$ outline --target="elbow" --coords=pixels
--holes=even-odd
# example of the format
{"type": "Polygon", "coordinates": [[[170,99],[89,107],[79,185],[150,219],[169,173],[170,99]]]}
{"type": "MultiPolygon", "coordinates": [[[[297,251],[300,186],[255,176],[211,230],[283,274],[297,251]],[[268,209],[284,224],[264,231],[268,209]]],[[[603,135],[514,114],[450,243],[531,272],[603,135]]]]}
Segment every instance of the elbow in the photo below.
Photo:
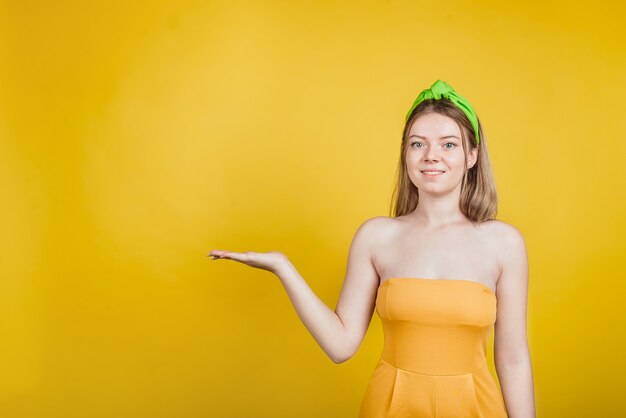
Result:
{"type": "Polygon", "coordinates": [[[340,348],[333,353],[328,355],[335,364],[340,364],[347,361],[353,357],[356,351],[354,350],[346,344],[342,344],[340,348]]]}
{"type": "Polygon", "coordinates": [[[496,356],[494,359],[495,366],[500,369],[504,369],[512,367],[519,367],[530,366],[531,364],[530,354],[526,351],[513,356],[509,356],[505,357],[501,356],[496,356]]]}
{"type": "Polygon", "coordinates": [[[339,364],[347,361],[353,357],[354,353],[352,352],[345,352],[345,351],[341,353],[332,357],[332,359],[334,363],[339,364]]]}
{"type": "Polygon", "coordinates": [[[329,358],[336,364],[340,364],[346,361],[352,357],[346,353],[345,350],[337,350],[337,351],[329,353],[328,354],[329,358]]]}
{"type": "Polygon", "coordinates": [[[330,356],[329,356],[332,361],[336,364],[340,364],[346,361],[346,360],[347,359],[338,357],[330,356]]]}
{"type": "Polygon", "coordinates": [[[353,356],[349,355],[332,355],[334,356],[329,356],[334,363],[336,364],[340,364],[347,361],[348,360],[353,356]]]}
{"type": "Polygon", "coordinates": [[[335,364],[339,364],[347,361],[353,357],[357,351],[363,338],[355,338],[354,335],[348,332],[347,332],[344,327],[343,331],[338,338],[336,338],[333,352],[328,355],[335,364]]]}
{"type": "Polygon", "coordinates": [[[520,365],[529,364],[531,361],[529,348],[527,343],[525,340],[521,340],[512,344],[502,344],[502,347],[512,347],[510,348],[504,349],[496,342],[494,349],[494,362],[496,367],[517,367],[520,365]]]}

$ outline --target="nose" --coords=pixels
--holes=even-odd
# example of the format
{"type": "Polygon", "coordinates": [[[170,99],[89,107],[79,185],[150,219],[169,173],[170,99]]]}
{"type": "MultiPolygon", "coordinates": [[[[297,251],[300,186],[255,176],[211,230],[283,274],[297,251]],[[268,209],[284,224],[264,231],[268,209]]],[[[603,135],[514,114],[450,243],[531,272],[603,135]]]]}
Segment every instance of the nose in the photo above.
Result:
{"type": "Polygon", "coordinates": [[[424,154],[424,159],[427,161],[437,161],[439,157],[439,151],[437,147],[435,146],[428,146],[424,154]]]}

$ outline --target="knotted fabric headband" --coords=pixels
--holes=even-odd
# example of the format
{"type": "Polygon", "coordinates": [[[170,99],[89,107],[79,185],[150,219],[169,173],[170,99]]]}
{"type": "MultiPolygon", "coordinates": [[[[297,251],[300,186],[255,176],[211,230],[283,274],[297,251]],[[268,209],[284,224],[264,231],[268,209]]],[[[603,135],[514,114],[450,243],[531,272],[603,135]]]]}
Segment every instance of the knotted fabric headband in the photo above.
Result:
{"type": "Polygon", "coordinates": [[[405,122],[408,120],[413,110],[423,101],[429,99],[433,99],[437,100],[442,99],[448,99],[461,110],[465,113],[474,128],[477,144],[480,142],[478,124],[478,119],[470,103],[456,92],[452,87],[442,80],[438,80],[429,88],[424,90],[419,94],[406,116],[405,122]]]}

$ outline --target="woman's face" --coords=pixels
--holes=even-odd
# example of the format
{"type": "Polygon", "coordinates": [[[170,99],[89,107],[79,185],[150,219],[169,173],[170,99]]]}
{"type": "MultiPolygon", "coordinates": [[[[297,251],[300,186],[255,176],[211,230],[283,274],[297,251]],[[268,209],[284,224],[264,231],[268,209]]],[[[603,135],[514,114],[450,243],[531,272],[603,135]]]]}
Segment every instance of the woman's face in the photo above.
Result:
{"type": "MultiPolygon", "coordinates": [[[[406,167],[408,175],[420,192],[435,195],[443,195],[451,192],[460,186],[464,173],[464,154],[460,129],[454,120],[444,115],[437,113],[429,113],[421,116],[414,121],[409,133],[408,144],[406,150],[406,167]],[[428,171],[435,171],[430,175],[428,171]]],[[[468,169],[475,165],[477,149],[469,153],[467,161],[468,169]]]]}

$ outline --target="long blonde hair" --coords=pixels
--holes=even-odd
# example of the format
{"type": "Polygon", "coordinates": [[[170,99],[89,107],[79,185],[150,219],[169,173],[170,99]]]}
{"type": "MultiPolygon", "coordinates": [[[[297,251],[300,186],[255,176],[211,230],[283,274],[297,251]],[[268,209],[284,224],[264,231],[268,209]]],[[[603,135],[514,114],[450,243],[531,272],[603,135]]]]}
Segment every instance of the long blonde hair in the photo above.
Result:
{"type": "Polygon", "coordinates": [[[459,127],[462,137],[462,144],[465,156],[465,172],[462,180],[459,204],[461,212],[474,222],[483,222],[495,218],[497,211],[497,194],[487,147],[487,141],[478,118],[480,144],[476,145],[476,136],[469,120],[465,114],[448,99],[426,99],[414,109],[406,123],[403,132],[400,150],[400,157],[397,169],[397,180],[393,192],[390,209],[391,216],[395,217],[404,215],[412,211],[417,207],[419,200],[419,191],[408,176],[406,169],[406,153],[408,145],[408,137],[411,126],[416,119],[427,113],[438,113],[453,119],[459,127]],[[467,166],[468,145],[472,150],[478,147],[477,161],[468,171],[467,166]]]}

